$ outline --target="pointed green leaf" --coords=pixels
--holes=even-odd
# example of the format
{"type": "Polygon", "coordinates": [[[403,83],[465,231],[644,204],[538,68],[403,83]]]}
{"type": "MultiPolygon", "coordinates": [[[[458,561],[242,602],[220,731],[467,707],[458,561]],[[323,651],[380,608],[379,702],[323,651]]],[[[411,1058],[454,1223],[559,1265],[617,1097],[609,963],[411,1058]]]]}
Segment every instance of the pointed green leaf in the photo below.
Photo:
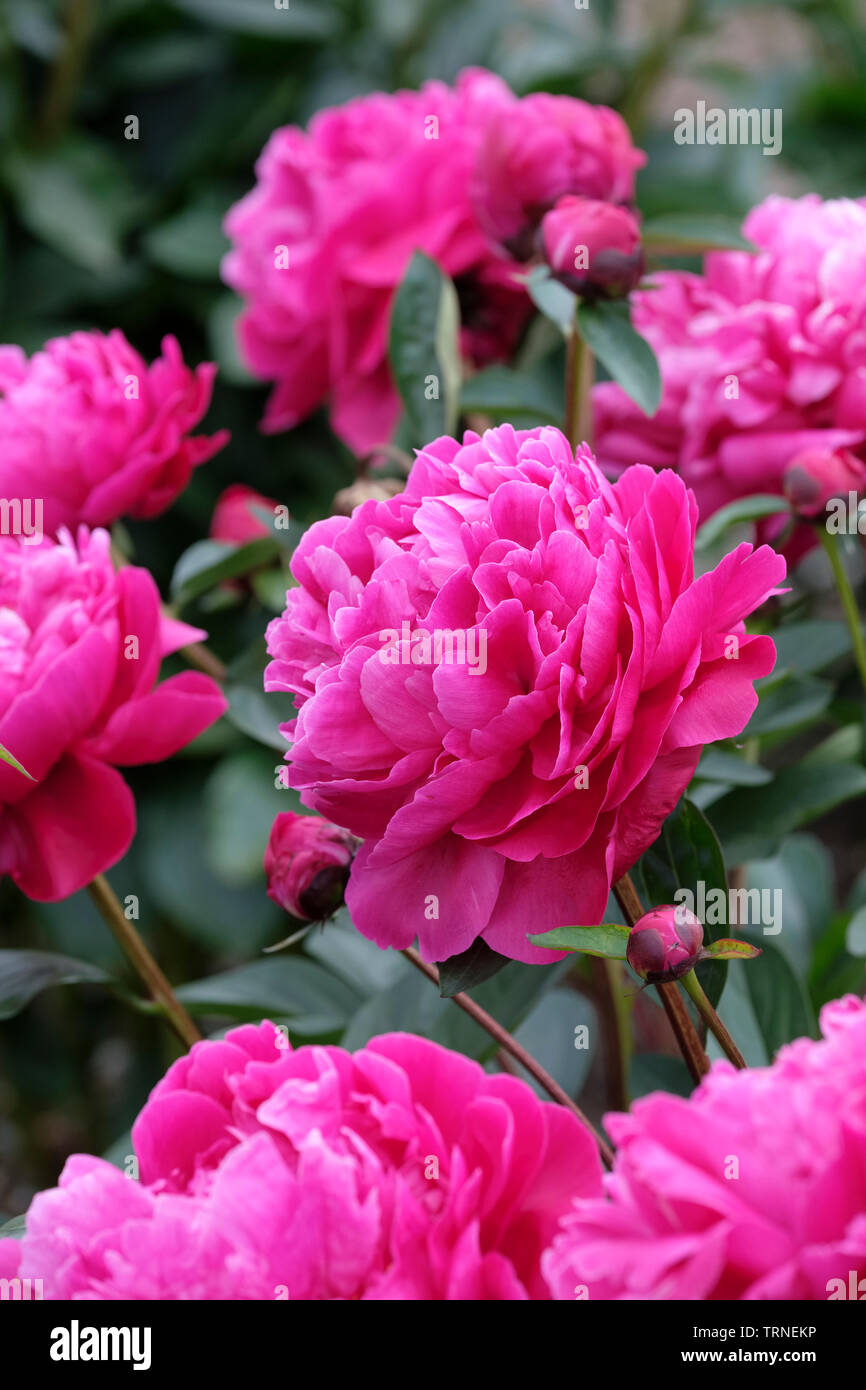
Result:
{"type": "Polygon", "coordinates": [[[529,935],[528,939],[534,945],[549,949],[577,952],[614,959],[625,959],[630,932],[628,927],[615,923],[607,923],[596,926],[572,926],[560,928],[541,934],[529,935]]]}
{"type": "Polygon", "coordinates": [[[742,941],[731,939],[718,939],[705,948],[707,954],[714,959],[752,959],[762,954],[761,949],[742,941]]]}
{"type": "Polygon", "coordinates": [[[654,415],[660,403],[662,391],[661,375],[656,357],[650,345],[631,325],[627,301],[602,301],[592,304],[580,304],[577,313],[577,327],[583,340],[614,379],[647,416],[654,415]]]}
{"type": "Polygon", "coordinates": [[[453,282],[432,259],[416,250],[394,300],[390,323],[389,355],[392,374],[405,409],[412,444],[422,446],[443,434],[452,434],[456,428],[461,377],[459,349],[459,306],[453,282]]]}
{"type": "Polygon", "coordinates": [[[0,743],[0,760],[6,763],[32,781],[36,780],[32,776],[10,752],[0,743]]]}

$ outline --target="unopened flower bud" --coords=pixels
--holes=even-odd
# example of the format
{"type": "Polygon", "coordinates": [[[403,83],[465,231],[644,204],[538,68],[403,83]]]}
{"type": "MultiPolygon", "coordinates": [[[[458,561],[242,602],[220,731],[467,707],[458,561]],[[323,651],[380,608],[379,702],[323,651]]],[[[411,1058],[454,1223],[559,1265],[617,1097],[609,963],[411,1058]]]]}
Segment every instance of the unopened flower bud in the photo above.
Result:
{"type": "Polygon", "coordinates": [[[847,497],[850,492],[862,493],[866,488],[866,466],[846,449],[835,450],[812,448],[799,453],[788,466],[783,476],[783,491],[793,508],[802,516],[815,517],[824,512],[829,502],[836,497],[847,497]]]}
{"type": "Polygon", "coordinates": [[[560,199],[541,222],[541,237],[545,257],[556,278],[583,299],[620,298],[628,294],[640,281],[644,268],[638,221],[629,210],[611,203],[568,195],[560,199]]]}
{"type": "Polygon", "coordinates": [[[643,916],[632,929],[629,937],[626,959],[634,971],[648,983],[654,984],[675,980],[689,972],[701,958],[703,946],[703,927],[699,919],[682,905],[666,905],[654,909],[643,916]]]}
{"type": "Polygon", "coordinates": [[[352,860],[359,844],[358,840],[346,831],[319,817],[286,812],[278,815],[274,821],[264,859],[269,897],[291,915],[306,921],[322,921],[332,915],[342,903],[352,860]]]}

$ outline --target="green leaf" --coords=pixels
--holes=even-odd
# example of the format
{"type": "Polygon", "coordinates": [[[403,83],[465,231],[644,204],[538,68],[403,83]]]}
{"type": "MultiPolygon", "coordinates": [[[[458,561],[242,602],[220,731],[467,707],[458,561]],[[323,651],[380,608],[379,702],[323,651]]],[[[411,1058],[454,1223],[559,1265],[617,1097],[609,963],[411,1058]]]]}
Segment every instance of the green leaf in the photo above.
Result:
{"type": "Polygon", "coordinates": [[[443,961],[438,964],[440,996],[446,998],[468,990],[490,978],[510,963],[510,959],[499,954],[490,948],[482,938],[478,937],[467,950],[458,955],[443,961]]]}
{"type": "Polygon", "coordinates": [[[815,820],[846,801],[866,795],[866,768],[852,764],[836,764],[829,775],[826,766],[800,764],[784,768],[764,787],[739,789],[728,793],[713,805],[713,821],[730,862],[740,863],[750,859],[765,859],[775,854],[783,837],[815,820]]]}
{"type": "Polygon", "coordinates": [[[784,730],[790,730],[809,724],[822,715],[829,705],[834,695],[834,688],[832,684],[819,678],[788,675],[782,680],[774,684],[765,693],[761,689],[759,703],[741,738],[746,739],[784,730]]]}
{"type": "Polygon", "coordinates": [[[257,379],[248,369],[241,357],[239,349],[238,320],[243,311],[243,303],[236,295],[229,293],[219,295],[213,300],[207,314],[206,322],[209,350],[219,367],[219,379],[233,386],[249,387],[257,384],[257,379]]]}
{"type": "Polygon", "coordinates": [[[695,550],[700,551],[708,549],[716,543],[731,526],[748,523],[781,513],[790,513],[790,504],[784,497],[767,494],[757,494],[739,499],[718,510],[698,529],[695,541],[695,550]]]}
{"type": "Polygon", "coordinates": [[[572,291],[552,277],[548,266],[538,266],[531,271],[526,280],[527,291],[538,309],[557,326],[564,337],[569,337],[574,327],[578,299],[572,291]]]}
{"type": "Polygon", "coordinates": [[[761,954],[760,949],[746,942],[727,938],[720,938],[710,944],[706,949],[707,953],[714,959],[752,959],[761,954]]]}
{"type": "Polygon", "coordinates": [[[263,877],[263,858],[275,816],[283,811],[301,812],[299,797],[293,790],[275,785],[282,762],[274,753],[259,748],[248,747],[220,759],[206,780],[202,795],[206,839],[204,848],[207,861],[226,883],[239,886],[261,882],[263,877]]]}
{"type": "Polygon", "coordinates": [[[851,650],[851,637],[846,622],[821,618],[785,623],[775,629],[772,635],[777,649],[777,667],[802,676],[818,672],[845,655],[851,650]]]}
{"type": "Polygon", "coordinates": [[[288,746],[278,726],[295,718],[296,712],[292,696],[283,692],[266,692],[263,686],[265,666],[269,660],[264,641],[260,640],[229,665],[223,689],[229,704],[226,716],[234,726],[258,742],[285,754],[288,746]]]}
{"type": "Polygon", "coordinates": [[[739,224],[735,219],[716,214],[685,212],[656,217],[643,222],[640,235],[645,249],[660,255],[696,253],[714,249],[735,249],[755,252],[756,248],[741,233],[739,224]]]}
{"type": "Polygon", "coordinates": [[[662,385],[658,362],[650,345],[631,325],[627,301],[602,301],[592,304],[580,304],[577,313],[577,326],[582,338],[613,378],[648,417],[653,416],[661,403],[662,385]]]}
{"type": "Polygon", "coordinates": [[[0,761],[4,762],[11,766],[30,780],[35,781],[33,777],[9,751],[0,743],[0,761]]]}
{"type": "Polygon", "coordinates": [[[742,973],[745,978],[748,996],[769,1057],[773,1057],[780,1046],[799,1037],[812,1035],[814,1031],[814,1019],[805,991],[785,957],[779,950],[763,941],[761,956],[742,973]]]}
{"type": "MultiPolygon", "coordinates": [[[[544,994],[514,1034],[515,1038],[572,1097],[579,1094],[589,1072],[595,1053],[592,1042],[597,1036],[597,1016],[591,1000],[573,988],[558,987],[544,994]],[[580,1041],[589,1040],[589,1046],[579,1045],[578,1029],[587,1029],[586,1034],[581,1033],[580,1041]]],[[[515,1070],[543,1099],[549,1100],[548,1094],[533,1077],[515,1062],[515,1070]]]]}
{"type": "Polygon", "coordinates": [[[125,167],[98,144],[71,138],[52,150],[38,153],[30,150],[8,156],[3,170],[15,196],[18,214],[31,232],[73,262],[99,274],[117,271],[121,265],[121,237],[140,208],[130,189],[125,167]]]}
{"type": "Polygon", "coordinates": [[[241,546],[236,546],[211,540],[197,541],[180,556],[173,574],[170,588],[172,599],[180,608],[228,579],[240,577],[271,562],[279,552],[277,540],[263,537],[241,546]]]}
{"type": "Polygon", "coordinates": [[[55,985],[81,983],[103,983],[111,979],[102,968],[66,956],[34,950],[0,949],[0,1019],[10,1018],[17,1014],[40,992],[55,985]]]}
{"type": "Polygon", "coordinates": [[[638,1053],[632,1057],[629,1076],[629,1092],[633,1101],[654,1091],[664,1091],[687,1098],[695,1088],[683,1060],[662,1053],[638,1053]]]}
{"type": "Polygon", "coordinates": [[[26,1213],[15,1217],[0,1226],[0,1239],[6,1238],[23,1239],[26,1234],[26,1213]]]}
{"type": "Polygon", "coordinates": [[[772,780],[773,772],[757,763],[750,763],[740,754],[715,747],[708,747],[702,755],[694,776],[710,781],[715,781],[733,786],[739,785],[748,786],[761,785],[772,780]]]}
{"type": "Polygon", "coordinates": [[[278,7],[273,0],[169,0],[173,7],[197,18],[206,24],[227,28],[237,33],[261,36],[270,40],[292,41],[330,38],[340,26],[340,17],[333,5],[324,0],[288,0],[278,7]]]}
{"type": "MultiPolygon", "coordinates": [[[[684,797],[665,822],[660,836],[641,858],[631,873],[645,909],[678,902],[677,889],[686,889],[694,895],[693,902],[697,903],[698,883],[703,881],[707,899],[715,889],[727,896],[727,880],[723,855],[716,833],[700,809],[684,797]]],[[[717,1005],[725,986],[728,966],[722,961],[706,960],[697,967],[698,978],[713,1005],[717,1005]]],[[[720,927],[705,923],[705,945],[709,946],[720,931],[720,927]]]]}
{"type": "Polygon", "coordinates": [[[526,371],[516,371],[503,365],[495,365],[473,375],[464,383],[461,396],[461,412],[481,412],[498,422],[503,421],[529,427],[541,424],[560,425],[562,413],[561,391],[552,390],[547,381],[526,371]]]}
{"type": "Polygon", "coordinates": [[[290,1031],[306,1038],[338,1036],[361,1005],[363,997],[345,981],[315,962],[296,953],[253,962],[205,979],[186,984],[176,989],[177,995],[190,1011],[250,1021],[266,1018],[287,1019],[290,1031]]]}
{"type": "Polygon", "coordinates": [[[212,189],[167,220],[150,229],[141,240],[147,256],[154,264],[174,274],[192,279],[218,281],[220,263],[230,244],[222,229],[222,223],[229,200],[229,195],[221,197],[216,190],[212,189]]]}
{"type": "Polygon", "coordinates": [[[404,406],[413,444],[420,446],[443,434],[453,434],[456,427],[461,376],[459,350],[459,305],[453,283],[432,259],[416,250],[395,297],[391,315],[389,353],[392,374],[404,406]],[[427,399],[435,389],[438,398],[427,399]]]}
{"type": "Polygon", "coordinates": [[[851,917],[847,924],[845,932],[845,947],[849,954],[856,957],[866,957],[866,907],[860,907],[851,917]]]}
{"type": "Polygon", "coordinates": [[[630,932],[628,927],[615,923],[606,923],[596,926],[572,926],[555,929],[542,934],[531,935],[527,938],[534,945],[550,949],[562,950],[615,959],[625,959],[630,932]]]}

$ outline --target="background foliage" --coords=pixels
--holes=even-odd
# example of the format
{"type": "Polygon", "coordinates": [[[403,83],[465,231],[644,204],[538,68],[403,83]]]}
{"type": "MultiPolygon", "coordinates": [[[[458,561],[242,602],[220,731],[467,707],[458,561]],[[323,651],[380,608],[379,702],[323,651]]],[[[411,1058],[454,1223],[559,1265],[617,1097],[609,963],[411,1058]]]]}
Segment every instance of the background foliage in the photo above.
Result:
{"type": "MultiPolygon", "coordinates": [[[[549,0],[292,0],[288,11],[261,0],[0,0],[0,339],[34,350],[48,337],[81,328],[119,326],[148,358],[167,331],[177,334],[189,362],[214,357],[221,367],[208,424],[232,428],[232,443],[199,472],[171,512],[118,538],[169,594],[178,558],[206,534],[214,501],[225,485],[241,480],[287,505],[302,523],[331,511],[334,492],[354,478],[355,462],[319,416],[288,434],[269,438],[257,432],[266,392],[243,371],[232,342],[237,303],[219,280],[224,211],[251,186],[254,162],[271,129],[367,90],[412,85],[479,63],[502,73],[518,91],[566,92],[619,107],[650,159],[637,188],[645,216],[700,209],[737,216],[769,191],[860,195],[866,185],[866,33],[862,5],[844,0],[804,0],[786,5],[687,0],[673,3],[549,0]],[[675,147],[672,111],[696,100],[784,109],[784,152],[770,159],[757,148],[675,147]],[[125,139],[129,116],[138,117],[138,139],[125,139]]],[[[184,617],[208,627],[215,651],[232,660],[232,716],[167,765],[132,772],[140,827],[132,852],[109,876],[120,898],[139,897],[142,933],[200,1021],[213,1032],[235,1018],[284,1017],[298,1039],[339,1040],[353,1047],[385,1028],[407,1027],[490,1061],[490,1040],[399,957],[380,952],[339,920],[285,955],[259,954],[292,928],[265,895],[261,858],[274,813],[298,806],[292,793],[277,788],[279,698],[260,695],[264,625],[281,603],[284,554],[238,587],[173,588],[184,617]]],[[[784,887],[785,929],[753,966],[731,968],[721,1011],[752,1062],[765,1060],[782,1040],[813,1029],[815,1006],[849,988],[862,989],[866,936],[866,886],[862,849],[864,713],[842,624],[828,620],[827,580],[819,564],[805,569],[794,596],[770,619],[782,622],[779,664],[741,749],[709,752],[691,794],[716,826],[729,866],[748,859],[747,884],[784,887]]],[[[129,1122],[176,1049],[168,1029],[128,999],[137,989],[86,894],[51,907],[27,903],[7,883],[0,887],[0,946],[69,955],[89,982],[43,991],[22,957],[23,981],[5,977],[0,1012],[12,1015],[0,1030],[0,1219],[23,1211],[35,1189],[53,1183],[69,1151],[127,1153],[129,1122]]],[[[617,1093],[602,1057],[574,1048],[574,1029],[594,1020],[594,964],[547,969],[511,965],[473,992],[594,1114],[617,1093]]],[[[688,1090],[683,1064],[663,1052],[656,1007],[642,995],[635,1008],[639,1048],[629,1070],[632,1095],[658,1085],[688,1090]]],[[[671,857],[641,866],[646,892],[669,890],[682,859],[685,882],[715,850],[697,815],[686,815],[671,857]]],[[[498,413],[521,425],[545,416],[559,379],[558,349],[545,344],[540,367],[498,413]]]]}

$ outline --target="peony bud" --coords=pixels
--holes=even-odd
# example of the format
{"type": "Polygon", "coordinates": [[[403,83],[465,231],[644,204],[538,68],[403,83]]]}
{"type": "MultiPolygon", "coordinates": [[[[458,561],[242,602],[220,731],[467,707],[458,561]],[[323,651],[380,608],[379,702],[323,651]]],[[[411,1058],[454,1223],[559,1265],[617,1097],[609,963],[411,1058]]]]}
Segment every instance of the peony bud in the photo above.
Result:
{"type": "Polygon", "coordinates": [[[275,818],[264,858],[269,897],[294,917],[309,921],[324,921],[341,905],[353,858],[360,842],[356,838],[341,828],[317,816],[307,816],[285,811],[275,818]]]}
{"type": "Polygon", "coordinates": [[[631,930],[628,943],[626,958],[634,971],[648,983],[654,984],[675,980],[689,972],[701,958],[703,947],[703,927],[699,919],[682,905],[657,907],[644,915],[631,930]]]}
{"type": "Polygon", "coordinates": [[[830,501],[836,497],[846,497],[851,491],[861,493],[866,487],[866,466],[846,449],[833,451],[814,447],[798,454],[788,466],[783,476],[783,492],[795,510],[802,516],[815,517],[823,513],[830,501]]]}
{"type": "Polygon", "coordinates": [[[213,540],[233,544],[244,544],[260,538],[273,535],[273,529],[259,513],[263,511],[273,514],[278,504],[243,484],[234,484],[225,489],[217,500],[211,520],[210,536],[213,540]]]}
{"type": "Polygon", "coordinates": [[[560,199],[541,222],[541,237],[545,256],[556,278],[583,299],[620,298],[628,294],[638,283],[643,273],[644,263],[638,221],[628,209],[609,203],[568,195],[560,199]]]}

